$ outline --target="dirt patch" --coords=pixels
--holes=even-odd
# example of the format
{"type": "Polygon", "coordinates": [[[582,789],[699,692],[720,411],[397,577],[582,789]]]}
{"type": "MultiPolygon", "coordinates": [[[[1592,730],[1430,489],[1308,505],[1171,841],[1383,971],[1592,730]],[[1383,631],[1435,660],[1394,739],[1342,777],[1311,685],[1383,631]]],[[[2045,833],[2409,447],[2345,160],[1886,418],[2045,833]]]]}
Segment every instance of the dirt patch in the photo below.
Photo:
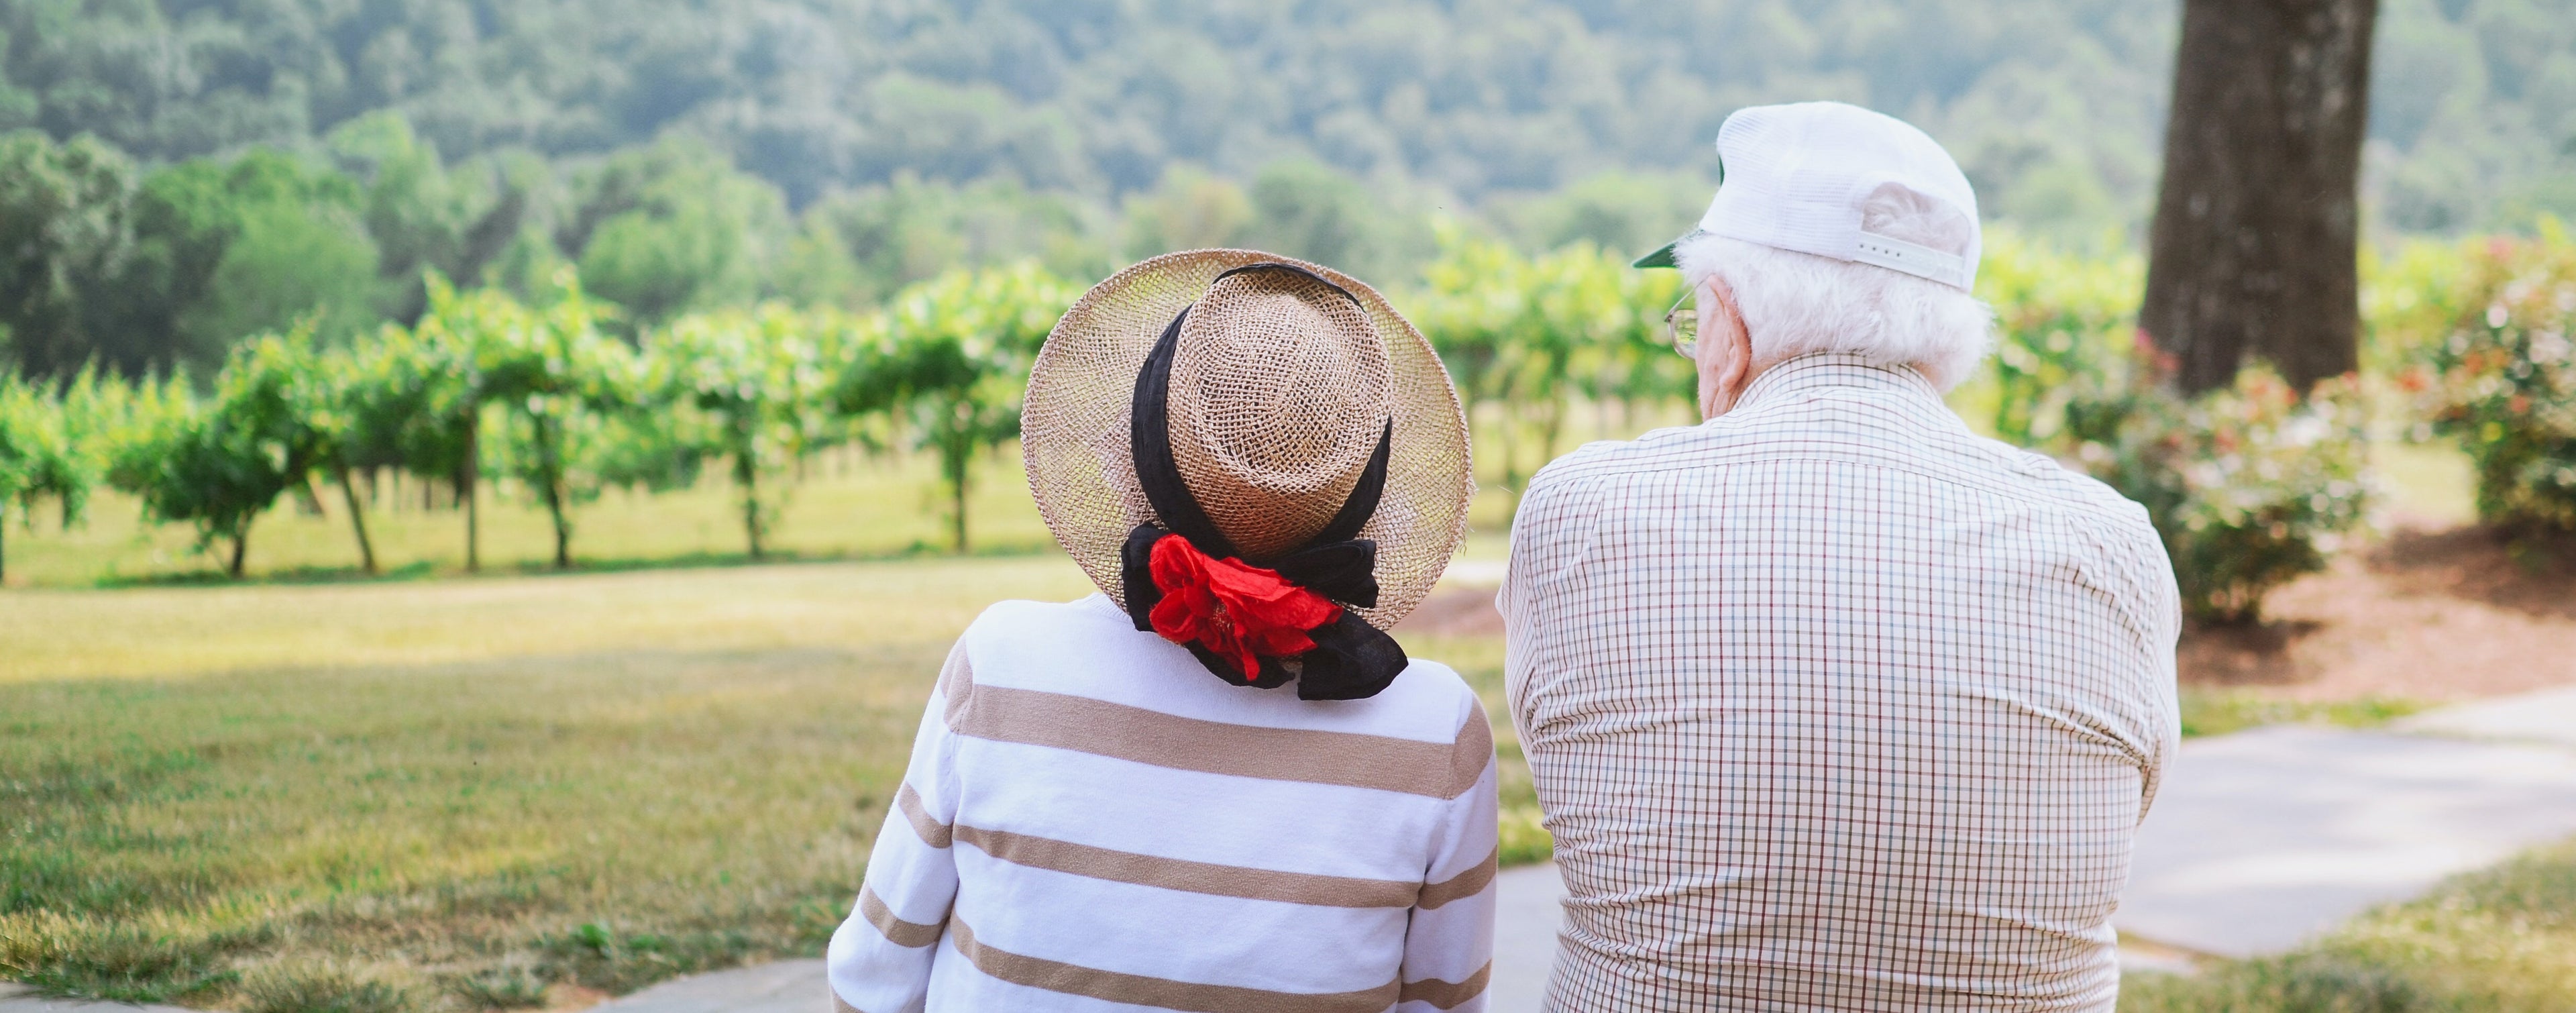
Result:
{"type": "Polygon", "coordinates": [[[1504,631],[1502,619],[1494,603],[1496,589],[1489,586],[1466,586],[1448,585],[1439,587],[1396,627],[1394,632],[1400,635],[1467,637],[1480,636],[1501,636],[1504,631]]]}
{"type": "Polygon", "coordinates": [[[2244,631],[2199,631],[2187,640],[2181,658],[2186,682],[2278,686],[2287,697],[2316,700],[2379,696],[2438,701],[2498,695],[2576,683],[2576,568],[2562,548],[2514,542],[2482,528],[2434,531],[2400,529],[2369,549],[2345,557],[2328,570],[2283,587],[2266,602],[2271,627],[2284,630],[2277,647],[2246,644],[2244,631]]]}
{"type": "MultiPolygon", "coordinates": [[[[2325,701],[2381,697],[2429,703],[2507,694],[2576,683],[2576,544],[2517,541],[2477,527],[2442,530],[2399,529],[2365,550],[2347,554],[2328,570],[2281,587],[2267,602],[2268,622],[2259,626],[2187,631],[2178,653],[2179,675],[2185,684],[2256,688],[2288,700],[2325,701]]],[[[1499,636],[1503,630],[1490,587],[1450,587],[1437,590],[1397,631],[1428,636],[1499,636]]]]}

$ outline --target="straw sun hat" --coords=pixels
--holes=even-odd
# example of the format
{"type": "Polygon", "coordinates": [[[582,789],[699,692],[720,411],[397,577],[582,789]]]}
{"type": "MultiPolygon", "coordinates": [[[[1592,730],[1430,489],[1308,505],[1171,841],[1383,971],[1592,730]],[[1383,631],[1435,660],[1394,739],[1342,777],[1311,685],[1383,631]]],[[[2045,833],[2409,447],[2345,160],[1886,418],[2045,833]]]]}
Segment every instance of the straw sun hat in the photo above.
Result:
{"type": "Polygon", "coordinates": [[[1258,251],[1203,250],[1168,254],[1133,265],[1091,289],[1058,321],[1033,366],[1021,422],[1027,475],[1042,516],[1058,542],[1137,626],[1188,647],[1213,674],[1240,685],[1271,687],[1296,679],[1306,700],[1373,696],[1403,670],[1405,656],[1384,633],[1425,598],[1463,536],[1471,483],[1466,423],[1447,373],[1423,337],[1370,287],[1330,269],[1258,251]]]}

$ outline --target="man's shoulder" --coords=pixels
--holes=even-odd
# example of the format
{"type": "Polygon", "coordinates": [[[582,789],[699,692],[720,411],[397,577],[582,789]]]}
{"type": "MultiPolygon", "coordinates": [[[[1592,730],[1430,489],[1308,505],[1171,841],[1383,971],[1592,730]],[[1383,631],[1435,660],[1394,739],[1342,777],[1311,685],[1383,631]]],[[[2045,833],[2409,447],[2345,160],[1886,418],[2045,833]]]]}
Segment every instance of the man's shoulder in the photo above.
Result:
{"type": "Polygon", "coordinates": [[[1549,489],[1565,487],[1604,476],[1694,464],[1718,440],[1714,429],[1705,425],[1660,428],[1629,440],[1605,440],[1586,443],[1542,467],[1530,480],[1526,492],[1533,494],[1549,489]]]}
{"type": "Polygon", "coordinates": [[[2031,498],[2055,502],[2071,512],[2122,527],[2132,527],[2153,537],[2152,525],[2145,508],[2102,481],[2043,454],[1984,437],[1969,437],[1993,468],[2006,488],[2031,498]]]}
{"type": "MultiPolygon", "coordinates": [[[[1877,460],[1856,457],[1854,464],[1905,468],[1945,481],[1976,487],[1987,494],[2022,500],[2132,536],[2155,537],[2145,509],[2101,481],[2045,455],[1961,430],[1927,435],[1929,455],[1900,455],[1877,460]]],[[[1751,464],[1770,457],[1756,446],[1772,434],[1767,430],[1739,431],[1719,424],[1658,429],[1631,440],[1589,442],[1540,469],[1524,491],[1524,503],[1559,501],[1626,476],[1688,468],[1751,464]]],[[[1814,448],[1807,444],[1795,456],[1809,456],[1814,448]]]]}

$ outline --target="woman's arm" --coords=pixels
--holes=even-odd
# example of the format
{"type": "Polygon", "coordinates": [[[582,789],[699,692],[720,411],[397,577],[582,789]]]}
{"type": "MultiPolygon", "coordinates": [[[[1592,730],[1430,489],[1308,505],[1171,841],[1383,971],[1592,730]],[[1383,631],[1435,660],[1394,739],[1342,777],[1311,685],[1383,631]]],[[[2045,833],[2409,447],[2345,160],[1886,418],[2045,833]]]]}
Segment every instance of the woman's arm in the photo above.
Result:
{"type": "MultiPolygon", "coordinates": [[[[1401,1013],[1426,1013],[1431,1010],[1482,1013],[1492,957],[1496,900],[1494,881],[1498,851],[1497,822],[1497,772],[1488,735],[1461,736],[1461,748],[1481,747],[1484,770],[1473,787],[1449,803],[1423,890],[1411,913],[1402,968],[1398,1008],[1401,1013]]],[[[1486,721],[1480,706],[1474,706],[1471,720],[1486,721]]]]}
{"type": "Polygon", "coordinates": [[[888,816],[881,824],[854,912],[832,937],[827,954],[827,972],[837,1011],[892,1013],[923,1008],[936,947],[944,935],[958,882],[951,850],[951,832],[956,810],[956,785],[953,773],[953,737],[945,722],[950,693],[971,692],[962,641],[950,654],[916,737],[911,760],[888,816]]]}

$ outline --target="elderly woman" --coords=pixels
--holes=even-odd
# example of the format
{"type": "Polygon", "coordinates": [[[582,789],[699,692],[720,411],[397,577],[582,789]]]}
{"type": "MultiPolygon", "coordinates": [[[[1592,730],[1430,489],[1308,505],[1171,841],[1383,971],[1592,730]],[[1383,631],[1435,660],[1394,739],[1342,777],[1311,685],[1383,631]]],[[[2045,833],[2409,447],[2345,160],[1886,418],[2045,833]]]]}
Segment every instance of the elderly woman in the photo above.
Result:
{"type": "Polygon", "coordinates": [[[1739,110],[1719,130],[1724,180],[1699,229],[1639,264],[1681,268],[1687,292],[1671,317],[1678,349],[1696,361],[1704,425],[1587,447],[1541,472],[1520,504],[1503,596],[1513,711],[1570,896],[1546,1007],[1583,1013],[1656,1010],[2111,1010],[2119,982],[2112,924],[2135,833],[2178,735],[2172,656],[2180,621],[2172,573],[2145,511],[2092,480],[1970,432],[1941,399],[1985,354],[1990,315],[1970,293],[1980,250],[1975,194],[1933,139],[1898,120],[1843,104],[1814,103],[1739,110]]]}
{"type": "Polygon", "coordinates": [[[1103,592],[1072,603],[1001,602],[974,621],[949,655],[855,907],[829,947],[829,982],[839,1010],[1481,1010],[1492,943],[1496,787],[1490,727],[1475,695],[1451,669],[1407,658],[1385,631],[1425,596],[1460,539],[1469,492],[1464,417],[1425,340],[1365,285],[1320,267],[1246,251],[1196,251],[1147,260],[1098,285],[1063,317],[1040,354],[1027,393],[1023,432],[1030,482],[1049,529],[1103,592]]]}

